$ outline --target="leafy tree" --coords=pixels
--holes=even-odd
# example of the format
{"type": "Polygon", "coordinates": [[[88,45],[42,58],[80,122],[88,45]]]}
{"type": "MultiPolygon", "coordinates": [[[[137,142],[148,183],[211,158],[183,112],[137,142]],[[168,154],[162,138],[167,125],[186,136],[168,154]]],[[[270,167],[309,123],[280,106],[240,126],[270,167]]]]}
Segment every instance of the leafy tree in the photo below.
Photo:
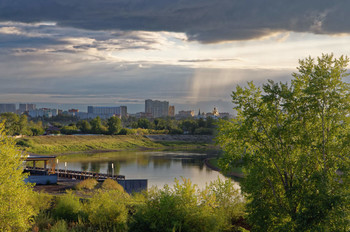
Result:
{"type": "Polygon", "coordinates": [[[105,129],[102,124],[101,120],[99,116],[97,116],[97,117],[92,120],[91,119],[90,125],[91,123],[91,132],[95,134],[99,134],[104,132],[105,130],[105,129]]]}
{"type": "Polygon", "coordinates": [[[186,131],[191,134],[194,134],[195,129],[198,128],[198,125],[196,121],[195,120],[187,119],[182,121],[180,127],[184,130],[182,131],[186,131]]]}
{"type": "Polygon", "coordinates": [[[20,120],[18,115],[14,113],[8,112],[9,113],[4,113],[0,115],[0,119],[5,122],[5,127],[9,135],[19,135],[21,130],[20,127],[19,120],[20,120]]]}
{"type": "Polygon", "coordinates": [[[65,126],[64,125],[60,131],[63,134],[70,135],[79,133],[78,132],[78,128],[73,124],[74,125],[65,126]]]}
{"type": "Polygon", "coordinates": [[[161,118],[158,118],[154,120],[155,128],[157,130],[163,130],[167,128],[167,121],[165,121],[165,120],[161,118]]]}
{"type": "Polygon", "coordinates": [[[145,118],[140,118],[137,123],[138,128],[146,129],[150,129],[151,128],[151,124],[149,120],[145,118]]]}
{"type": "Polygon", "coordinates": [[[26,231],[30,225],[30,220],[34,213],[34,210],[29,203],[32,195],[31,185],[26,185],[24,181],[25,175],[23,174],[22,161],[23,163],[24,154],[15,147],[15,140],[6,136],[4,128],[4,123],[0,123],[0,231],[26,231]]]}
{"type": "Polygon", "coordinates": [[[222,162],[222,166],[227,167],[241,163],[246,169],[246,177],[242,183],[242,190],[249,200],[247,205],[248,217],[255,231],[350,231],[350,206],[349,177],[350,159],[349,155],[350,129],[350,86],[342,80],[347,75],[345,69],[349,61],[347,57],[334,58],[333,55],[323,55],[315,60],[310,57],[299,62],[298,72],[293,74],[293,79],[290,86],[281,83],[276,85],[272,80],[263,86],[263,91],[250,82],[246,88],[238,86],[232,94],[233,102],[238,113],[237,117],[230,121],[221,121],[220,131],[217,139],[225,151],[225,156],[222,162]]]}
{"type": "Polygon", "coordinates": [[[119,117],[113,116],[114,117],[110,117],[107,121],[108,131],[109,134],[114,135],[112,134],[117,134],[120,130],[122,126],[121,125],[121,121],[119,117]]]}
{"type": "Polygon", "coordinates": [[[82,120],[77,123],[78,130],[79,128],[81,132],[84,133],[89,133],[91,130],[91,126],[89,122],[85,120],[82,120]]]}

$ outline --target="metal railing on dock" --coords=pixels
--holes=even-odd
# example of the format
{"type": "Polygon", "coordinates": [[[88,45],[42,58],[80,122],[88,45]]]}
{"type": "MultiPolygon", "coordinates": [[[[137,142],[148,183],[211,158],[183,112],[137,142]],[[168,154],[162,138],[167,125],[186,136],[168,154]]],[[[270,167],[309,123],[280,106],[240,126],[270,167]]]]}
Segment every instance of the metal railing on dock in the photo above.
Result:
{"type": "MultiPolygon", "coordinates": [[[[103,180],[109,178],[119,180],[125,180],[125,176],[123,175],[116,175],[101,173],[86,171],[64,170],[66,169],[56,169],[56,171],[55,173],[59,176],[57,177],[68,178],[73,178],[81,180],[86,180],[84,179],[92,178],[100,180],[103,180]]],[[[26,170],[29,171],[40,171],[45,172],[49,170],[47,169],[37,167],[26,167],[26,170]]]]}

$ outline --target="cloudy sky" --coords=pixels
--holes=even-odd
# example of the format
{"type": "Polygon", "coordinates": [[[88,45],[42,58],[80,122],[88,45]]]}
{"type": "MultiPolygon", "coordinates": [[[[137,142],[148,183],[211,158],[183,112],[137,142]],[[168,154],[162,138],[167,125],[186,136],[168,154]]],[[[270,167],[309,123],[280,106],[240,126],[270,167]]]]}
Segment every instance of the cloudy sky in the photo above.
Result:
{"type": "Polygon", "coordinates": [[[279,81],[289,81],[298,64],[298,60],[310,56],[319,56],[323,53],[333,53],[337,56],[350,54],[350,21],[348,15],[350,8],[350,1],[346,0],[331,1],[327,0],[290,1],[284,0],[146,0],[0,0],[0,102],[48,102],[58,104],[127,105],[130,112],[144,111],[144,99],[167,100],[176,107],[176,111],[186,109],[209,111],[215,106],[222,112],[232,112],[230,94],[237,84],[243,85],[252,80],[258,84],[264,83],[268,79],[279,81]]]}

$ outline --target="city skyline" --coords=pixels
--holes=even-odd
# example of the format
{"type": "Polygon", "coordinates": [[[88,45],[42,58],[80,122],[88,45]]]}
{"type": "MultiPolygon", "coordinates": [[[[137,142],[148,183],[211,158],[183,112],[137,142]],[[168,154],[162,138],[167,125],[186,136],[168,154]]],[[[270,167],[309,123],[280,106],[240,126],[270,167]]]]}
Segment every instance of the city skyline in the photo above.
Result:
{"type": "Polygon", "coordinates": [[[176,111],[193,109],[208,112],[215,106],[222,112],[233,112],[230,94],[237,84],[244,85],[248,81],[253,81],[260,85],[269,79],[286,82],[290,80],[298,65],[298,59],[319,56],[323,53],[333,53],[337,56],[350,54],[350,23],[346,16],[350,6],[350,2],[317,0],[282,2],[278,0],[271,0],[263,2],[257,0],[245,1],[172,1],[166,0],[147,2],[143,0],[133,2],[98,0],[88,0],[83,2],[74,0],[32,1],[19,0],[17,1],[3,1],[0,7],[0,103],[8,103],[32,102],[38,105],[47,103],[61,105],[76,103],[80,105],[127,105],[131,112],[143,112],[144,99],[156,99],[169,102],[176,107],[176,111]]]}

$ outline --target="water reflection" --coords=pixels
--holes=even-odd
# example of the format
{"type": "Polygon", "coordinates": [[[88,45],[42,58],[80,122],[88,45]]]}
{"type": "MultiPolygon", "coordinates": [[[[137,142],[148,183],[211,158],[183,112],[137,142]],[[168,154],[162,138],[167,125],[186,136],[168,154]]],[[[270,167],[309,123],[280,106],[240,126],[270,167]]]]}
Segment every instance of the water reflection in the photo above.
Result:
{"type": "Polygon", "coordinates": [[[62,156],[60,159],[68,164],[68,169],[73,170],[91,171],[103,173],[112,173],[115,175],[125,175],[127,179],[148,179],[149,187],[154,186],[162,187],[166,184],[173,186],[175,178],[180,179],[182,177],[191,179],[193,183],[198,185],[200,188],[205,187],[205,184],[218,178],[227,179],[219,173],[208,168],[204,163],[204,159],[205,159],[214,155],[210,155],[201,153],[175,152],[107,152],[109,153],[82,154],[62,156]]]}

